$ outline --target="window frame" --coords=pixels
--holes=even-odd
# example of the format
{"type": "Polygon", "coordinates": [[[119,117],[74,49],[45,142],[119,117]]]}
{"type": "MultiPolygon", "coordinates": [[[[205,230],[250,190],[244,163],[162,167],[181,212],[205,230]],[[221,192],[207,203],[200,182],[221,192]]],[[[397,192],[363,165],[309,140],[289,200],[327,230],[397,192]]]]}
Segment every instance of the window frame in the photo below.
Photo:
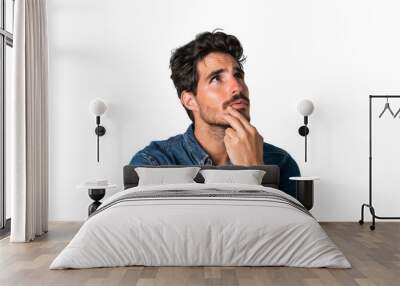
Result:
{"type": "MultiPolygon", "coordinates": [[[[6,99],[5,101],[6,93],[6,52],[7,46],[13,48],[13,34],[6,30],[6,21],[7,16],[6,5],[6,0],[0,0],[1,10],[0,33],[0,57],[1,61],[0,72],[0,237],[7,233],[9,233],[10,229],[10,219],[6,219],[6,201],[5,178],[5,107],[6,99]]],[[[13,6],[12,13],[11,17],[14,17],[15,0],[11,0],[13,6]]]]}

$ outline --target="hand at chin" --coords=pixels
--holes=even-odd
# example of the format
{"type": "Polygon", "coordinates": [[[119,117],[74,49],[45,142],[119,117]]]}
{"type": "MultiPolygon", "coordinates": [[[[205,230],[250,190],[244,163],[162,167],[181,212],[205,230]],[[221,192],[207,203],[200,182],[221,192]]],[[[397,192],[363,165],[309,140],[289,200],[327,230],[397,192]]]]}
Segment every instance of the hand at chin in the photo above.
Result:
{"type": "Polygon", "coordinates": [[[263,140],[261,136],[257,136],[256,140],[252,140],[246,139],[242,140],[238,137],[234,137],[224,136],[224,143],[230,160],[232,164],[237,165],[249,166],[260,165],[264,165],[263,158],[263,140]]]}

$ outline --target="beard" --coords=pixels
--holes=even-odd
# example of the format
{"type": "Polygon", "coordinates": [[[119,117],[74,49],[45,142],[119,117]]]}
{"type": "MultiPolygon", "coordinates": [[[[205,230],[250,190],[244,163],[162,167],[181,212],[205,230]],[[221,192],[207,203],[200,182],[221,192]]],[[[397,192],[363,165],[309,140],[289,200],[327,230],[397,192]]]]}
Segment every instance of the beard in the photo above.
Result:
{"type": "MultiPolygon", "coordinates": [[[[199,111],[199,115],[202,121],[206,123],[211,127],[215,127],[220,128],[225,130],[227,128],[231,127],[231,126],[228,122],[221,118],[218,118],[218,111],[211,108],[205,107],[200,107],[199,111]]],[[[239,111],[250,123],[250,117],[246,111],[245,109],[240,109],[239,111]]]]}

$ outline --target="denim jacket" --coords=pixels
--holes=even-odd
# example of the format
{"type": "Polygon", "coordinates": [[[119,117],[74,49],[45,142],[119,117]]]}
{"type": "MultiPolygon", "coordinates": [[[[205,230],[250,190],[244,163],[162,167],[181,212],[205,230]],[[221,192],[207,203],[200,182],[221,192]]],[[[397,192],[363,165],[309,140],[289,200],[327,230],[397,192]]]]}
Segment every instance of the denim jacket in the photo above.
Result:
{"type": "MultiPolygon", "coordinates": [[[[174,136],[165,140],[153,141],[146,147],[135,154],[129,164],[134,165],[213,165],[212,160],[198,142],[194,134],[194,126],[192,123],[187,129],[185,133],[174,136]]],[[[300,172],[297,164],[293,158],[284,150],[273,145],[264,142],[263,156],[265,165],[278,165],[280,168],[280,184],[279,189],[295,197],[295,182],[288,179],[292,176],[300,176],[300,172]]]]}

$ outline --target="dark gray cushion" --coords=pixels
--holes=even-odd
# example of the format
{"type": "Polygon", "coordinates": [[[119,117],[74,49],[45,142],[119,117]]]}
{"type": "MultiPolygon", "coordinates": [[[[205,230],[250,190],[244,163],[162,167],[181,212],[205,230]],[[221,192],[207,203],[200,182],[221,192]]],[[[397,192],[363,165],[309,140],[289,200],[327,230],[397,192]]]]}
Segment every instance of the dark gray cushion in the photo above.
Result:
{"type": "MultiPolygon", "coordinates": [[[[262,185],[278,189],[279,185],[280,175],[280,171],[279,166],[275,165],[269,165],[247,166],[230,165],[218,166],[213,166],[209,165],[205,166],[201,166],[195,165],[203,169],[220,169],[229,170],[252,169],[265,170],[266,172],[262,180],[262,185]]],[[[188,167],[184,165],[162,165],[158,166],[146,165],[125,165],[123,171],[124,189],[135,187],[138,185],[139,177],[135,170],[136,166],[137,167],[161,168],[159,167],[167,168],[188,167]]],[[[199,171],[194,180],[199,183],[204,183],[204,179],[199,171]]]]}

